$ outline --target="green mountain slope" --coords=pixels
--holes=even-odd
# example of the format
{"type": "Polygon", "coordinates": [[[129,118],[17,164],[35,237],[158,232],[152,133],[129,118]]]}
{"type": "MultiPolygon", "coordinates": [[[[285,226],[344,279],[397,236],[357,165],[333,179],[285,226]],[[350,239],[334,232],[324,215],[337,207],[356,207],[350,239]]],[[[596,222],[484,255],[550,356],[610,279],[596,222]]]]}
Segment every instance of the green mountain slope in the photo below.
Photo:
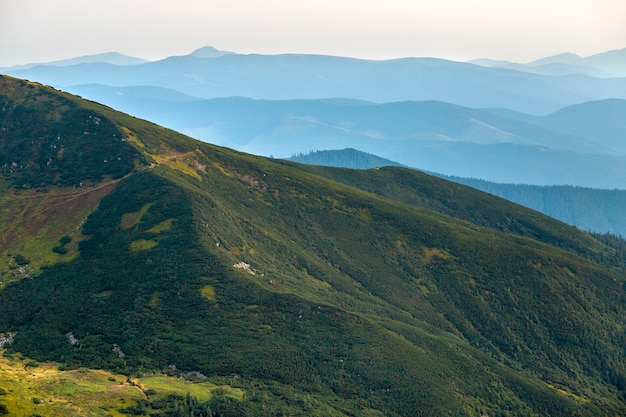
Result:
{"type": "MultiPolygon", "coordinates": [[[[465,415],[599,415],[624,413],[625,367],[624,361],[625,279],[615,256],[616,250],[572,228],[465,187],[400,168],[364,172],[311,167],[252,156],[198,142],[90,102],[4,76],[0,80],[1,123],[3,147],[40,124],[55,132],[69,127],[57,104],[37,109],[39,100],[59,101],[69,111],[82,111],[116,130],[101,139],[115,142],[116,156],[131,163],[109,173],[95,165],[79,174],[69,168],[26,190],[22,178],[46,171],[47,164],[28,163],[18,172],[4,171],[1,209],[11,208],[11,219],[2,221],[2,235],[14,231],[1,248],[8,263],[0,278],[0,332],[4,348],[34,359],[60,362],[67,367],[101,368],[129,375],[163,373],[185,376],[190,373],[243,390],[242,398],[212,404],[213,415],[346,415],[358,416],[465,415]],[[50,217],[32,225],[29,209],[45,214],[50,197],[61,193],[90,215],[68,232],[48,227],[53,217],[60,225],[76,216],[50,217]],[[16,110],[33,114],[28,124],[16,124],[16,110]],[[66,176],[83,187],[63,187],[66,176]],[[36,248],[26,245],[29,241],[43,242],[36,248]],[[93,197],[78,205],[86,193],[93,197]],[[385,193],[385,182],[395,192],[385,193]]],[[[43,152],[44,134],[25,144],[28,156],[43,152]]],[[[69,150],[88,146],[94,135],[76,135],[69,150]]],[[[151,403],[137,404],[155,415],[166,415],[151,403]]]]}
{"type": "MultiPolygon", "coordinates": [[[[512,184],[496,183],[473,178],[451,177],[435,173],[433,175],[481,190],[543,213],[586,231],[597,233],[607,233],[617,236],[626,236],[626,220],[622,214],[626,209],[626,191],[588,188],[569,186],[538,186],[522,184],[512,184]]],[[[302,155],[294,155],[290,161],[308,164],[346,168],[365,169],[400,165],[398,163],[353,149],[315,151],[302,155]]],[[[406,190],[397,190],[396,195],[400,198],[415,194],[406,190]]],[[[475,194],[466,198],[466,202],[480,200],[480,194],[475,194]]],[[[381,187],[383,181],[375,187],[370,185],[367,189],[371,191],[381,187]]],[[[436,210],[445,210],[447,205],[439,205],[436,210]]],[[[504,206],[498,207],[502,218],[504,206]]],[[[453,210],[448,214],[455,215],[453,210]]],[[[435,182],[440,188],[442,184],[435,182]]],[[[402,201],[409,202],[405,197],[402,201]]]]}

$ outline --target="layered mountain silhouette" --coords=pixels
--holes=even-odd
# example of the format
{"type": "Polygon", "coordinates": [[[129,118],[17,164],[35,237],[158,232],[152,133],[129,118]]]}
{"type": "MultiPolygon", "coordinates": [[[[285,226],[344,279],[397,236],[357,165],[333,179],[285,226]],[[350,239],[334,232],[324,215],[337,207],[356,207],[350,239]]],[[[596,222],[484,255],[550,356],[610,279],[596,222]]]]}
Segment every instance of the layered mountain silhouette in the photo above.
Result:
{"type": "Polygon", "coordinates": [[[171,57],[159,61],[129,66],[113,65],[107,62],[64,66],[42,65],[26,69],[4,70],[9,74],[66,89],[71,86],[81,84],[100,84],[119,87],[145,85],[171,89],[202,98],[240,96],[258,99],[286,100],[291,99],[319,99],[339,97],[378,102],[436,100],[469,107],[502,107],[537,115],[547,114],[566,106],[592,100],[615,98],[626,99],[626,78],[598,78],[575,74],[556,77],[432,58],[410,58],[376,61],[330,56],[289,54],[281,55],[247,55],[227,53],[208,47],[185,56],[171,57]]]}
{"type": "Polygon", "coordinates": [[[626,183],[626,100],[610,99],[571,106],[542,117],[501,109],[473,109],[441,102],[404,102],[377,104],[353,100],[293,100],[277,101],[230,98],[195,100],[172,91],[153,88],[116,88],[94,85],[73,87],[73,92],[169,127],[205,141],[260,155],[287,158],[294,154],[326,149],[353,148],[383,157],[411,167],[447,175],[482,179],[494,182],[542,185],[570,185],[609,189],[625,189],[626,183]]]}
{"type": "MultiPolygon", "coordinates": [[[[38,84],[3,76],[0,80],[0,204],[1,208],[0,327],[4,349],[40,361],[55,361],[67,367],[103,368],[128,375],[166,373],[183,376],[191,374],[242,390],[243,396],[216,404],[210,415],[332,415],[339,416],[474,415],[478,414],[584,416],[623,414],[626,371],[624,362],[625,290],[623,241],[602,241],[539,213],[458,184],[401,167],[362,171],[313,166],[255,156],[197,141],[158,126],[38,84]]],[[[166,415],[157,390],[123,410],[166,415]]]]}
{"type": "Polygon", "coordinates": [[[626,49],[622,49],[600,53],[584,58],[572,53],[565,53],[543,58],[524,64],[488,59],[480,59],[469,61],[472,63],[489,67],[506,68],[527,72],[554,76],[577,74],[598,77],[626,77],[626,49]]]}
{"type": "Polygon", "coordinates": [[[35,63],[3,68],[0,68],[1,72],[7,71],[24,70],[30,69],[39,66],[67,67],[77,65],[85,64],[102,63],[120,66],[143,64],[150,61],[144,59],[125,55],[115,52],[110,52],[108,53],[104,53],[84,56],[60,60],[44,63],[35,63]]]}

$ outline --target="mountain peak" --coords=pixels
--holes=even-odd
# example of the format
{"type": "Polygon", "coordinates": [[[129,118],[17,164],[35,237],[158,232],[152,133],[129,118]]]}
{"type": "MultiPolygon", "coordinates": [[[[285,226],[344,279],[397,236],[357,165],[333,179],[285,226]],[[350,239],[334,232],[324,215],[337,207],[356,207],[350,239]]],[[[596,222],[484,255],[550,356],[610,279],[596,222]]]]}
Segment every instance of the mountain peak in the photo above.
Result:
{"type": "Polygon", "coordinates": [[[206,46],[195,50],[189,55],[199,58],[216,58],[221,56],[226,55],[234,54],[234,52],[226,51],[222,51],[215,48],[211,46],[206,46]]]}
{"type": "Polygon", "coordinates": [[[569,52],[559,54],[542,58],[528,63],[527,65],[535,66],[555,63],[568,64],[579,64],[583,59],[582,57],[576,54],[569,52]]]}

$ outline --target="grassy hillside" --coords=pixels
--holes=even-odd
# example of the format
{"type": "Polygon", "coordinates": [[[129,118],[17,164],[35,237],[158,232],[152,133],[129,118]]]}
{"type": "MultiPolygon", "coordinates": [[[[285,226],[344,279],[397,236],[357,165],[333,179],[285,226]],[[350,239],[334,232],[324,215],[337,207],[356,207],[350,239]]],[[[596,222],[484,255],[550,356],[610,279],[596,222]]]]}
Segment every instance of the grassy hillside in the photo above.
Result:
{"type": "Polygon", "coordinates": [[[577,225],[580,229],[600,233],[609,233],[619,236],[626,236],[626,220],[623,215],[626,208],[626,190],[612,190],[567,186],[538,186],[515,184],[499,184],[475,179],[459,178],[454,177],[451,180],[500,196],[506,199],[542,212],[570,224],[577,225]]]}
{"type": "MultiPolygon", "coordinates": [[[[496,183],[472,178],[450,177],[439,174],[433,175],[481,190],[543,213],[586,231],[597,233],[608,233],[617,236],[626,236],[626,220],[623,215],[626,205],[626,191],[588,188],[571,186],[538,186],[522,184],[510,184],[496,183]]],[[[303,155],[296,155],[288,160],[301,163],[325,166],[362,169],[377,168],[400,165],[398,163],[353,149],[316,151],[303,155]]],[[[394,194],[403,201],[410,202],[415,194],[410,190],[397,189],[394,193],[384,188],[392,187],[381,180],[376,184],[363,184],[370,191],[381,189],[388,196],[394,194]]],[[[474,204],[482,198],[480,192],[464,196],[457,194],[458,200],[455,204],[474,204]]],[[[435,181],[424,175],[417,174],[416,178],[421,178],[423,182],[431,182],[438,187],[446,188],[445,183],[435,181]]],[[[500,204],[497,209],[502,215],[508,208],[500,204]]],[[[431,207],[438,210],[446,210],[446,204],[431,207]]],[[[448,210],[449,215],[459,216],[456,210],[448,210]]],[[[372,174],[355,174],[355,180],[361,176],[368,177],[372,174]]],[[[488,206],[492,204],[491,200],[480,209],[490,210],[488,206]]],[[[374,177],[388,175],[377,173],[374,177]]],[[[326,175],[334,175],[330,169],[326,175]]],[[[542,221],[550,221],[546,218],[542,217],[542,221]]],[[[508,217],[517,217],[519,213],[508,217]]],[[[433,194],[428,191],[422,194],[433,194]]],[[[349,183],[352,179],[346,178],[349,183]]]]}
{"type": "MultiPolygon", "coordinates": [[[[40,361],[55,361],[67,368],[103,369],[132,377],[160,372],[179,376],[202,375],[207,382],[241,389],[242,396],[208,404],[199,415],[346,415],[358,416],[462,415],[595,415],[624,413],[625,366],[624,362],[625,280],[611,247],[573,229],[506,202],[402,168],[364,172],[310,167],[247,155],[192,140],[159,127],[49,89],[2,76],[0,94],[5,104],[31,108],[37,101],[21,99],[31,89],[57,97],[115,127],[121,151],[134,167],[108,176],[86,170],[78,179],[92,189],[111,188],[100,200],[82,206],[91,211],[67,253],[24,276],[14,276],[0,292],[0,331],[3,348],[40,361]],[[593,261],[595,254],[604,256],[608,267],[593,261]]],[[[34,190],[19,188],[14,171],[6,174],[3,207],[33,191],[45,196],[62,188],[53,182],[34,190]]],[[[36,252],[20,246],[27,219],[16,216],[9,226],[18,231],[10,243],[25,259],[36,258],[36,252]]],[[[65,244],[43,225],[34,232],[49,248],[65,244]]],[[[139,401],[131,406],[149,408],[157,415],[169,415],[139,401]]],[[[6,130],[14,137],[22,132],[15,124],[6,130]]],[[[49,111],[38,111],[41,121],[46,120],[49,111]]],[[[12,262],[24,261],[13,254],[12,262]]]]}

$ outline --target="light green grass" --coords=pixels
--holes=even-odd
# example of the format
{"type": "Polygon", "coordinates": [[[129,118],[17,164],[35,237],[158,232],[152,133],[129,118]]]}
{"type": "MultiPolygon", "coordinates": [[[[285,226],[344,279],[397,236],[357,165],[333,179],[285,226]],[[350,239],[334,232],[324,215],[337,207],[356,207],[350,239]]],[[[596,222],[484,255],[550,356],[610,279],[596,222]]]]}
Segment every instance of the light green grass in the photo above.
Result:
{"type": "Polygon", "coordinates": [[[148,250],[156,246],[159,243],[155,240],[149,240],[142,239],[135,241],[131,242],[130,246],[130,250],[133,251],[137,251],[148,250]]]}
{"type": "Polygon", "coordinates": [[[147,230],[146,232],[151,233],[160,233],[167,230],[171,229],[174,218],[169,218],[147,230]]]}
{"type": "Polygon", "coordinates": [[[185,397],[187,393],[201,401],[207,401],[211,399],[214,391],[219,390],[227,396],[240,400],[242,400],[244,394],[243,390],[226,386],[221,386],[208,382],[195,383],[173,378],[172,377],[156,375],[138,378],[136,383],[141,386],[144,391],[151,389],[155,391],[159,394],[177,394],[185,397]]]}
{"type": "Polygon", "coordinates": [[[0,386],[7,394],[0,396],[0,404],[6,405],[11,416],[17,416],[38,414],[49,417],[82,416],[109,416],[118,417],[125,416],[118,409],[136,405],[138,400],[146,398],[145,391],[150,389],[155,391],[157,397],[173,394],[184,396],[189,394],[201,401],[209,401],[216,390],[220,390],[222,394],[239,400],[243,399],[244,394],[243,390],[224,385],[219,385],[209,382],[195,383],[168,376],[156,375],[133,379],[131,384],[126,377],[101,370],[85,369],[62,371],[55,364],[34,362],[24,358],[0,356],[0,386]]]}

